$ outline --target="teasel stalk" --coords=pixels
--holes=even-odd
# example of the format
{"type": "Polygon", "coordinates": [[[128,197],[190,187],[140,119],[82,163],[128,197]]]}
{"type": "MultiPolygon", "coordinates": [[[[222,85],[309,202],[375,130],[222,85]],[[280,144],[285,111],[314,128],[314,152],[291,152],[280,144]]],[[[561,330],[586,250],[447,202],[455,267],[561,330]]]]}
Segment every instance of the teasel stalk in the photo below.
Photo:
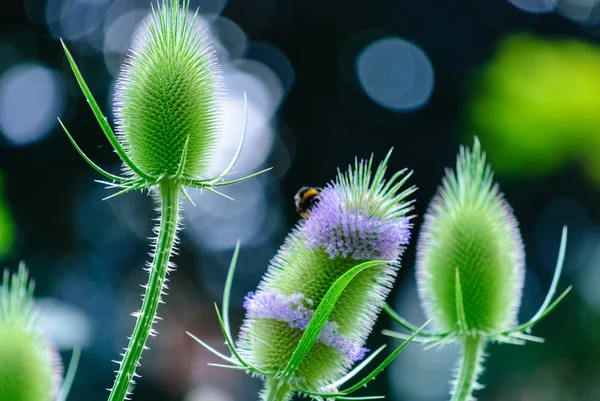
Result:
{"type": "Polygon", "coordinates": [[[358,161],[345,173],[339,173],[337,179],[321,191],[314,206],[291,232],[269,266],[256,291],[247,295],[244,304],[246,315],[237,344],[231,336],[228,316],[230,291],[238,252],[236,248],[224,291],[223,314],[216,312],[232,356],[223,355],[195,336],[195,340],[227,362],[216,366],[247,371],[265,380],[260,399],[267,401],[287,401],[295,393],[314,398],[353,399],[349,395],[370,381],[389,364],[408,342],[401,345],[368,375],[353,386],[340,389],[349,380],[367,366],[386,346],[380,347],[349,373],[351,366],[368,355],[364,345],[396,277],[402,253],[410,237],[412,201],[406,199],[415,192],[415,187],[403,189],[410,175],[404,170],[396,173],[388,181],[384,178],[390,154],[386,157],[373,174],[371,160],[358,161]]]}
{"type": "MultiPolygon", "coordinates": [[[[463,347],[451,391],[451,401],[474,400],[473,392],[483,387],[476,381],[483,371],[484,349],[490,341],[523,345],[526,341],[543,342],[541,338],[529,335],[532,327],[556,307],[569,291],[570,287],[553,301],[565,257],[567,229],[563,229],[557,264],[550,289],[539,311],[526,323],[517,325],[517,315],[524,283],[524,248],[516,219],[509,205],[494,182],[491,168],[487,163],[479,142],[476,138],[472,150],[461,147],[455,171],[448,170],[440,188],[430,204],[417,242],[417,285],[422,306],[435,328],[434,332],[423,332],[413,339],[431,347],[458,341],[463,347]]],[[[386,305],[385,310],[402,327],[413,333],[418,329],[386,305]]],[[[405,339],[405,334],[385,330],[386,335],[405,339]]]]}
{"type": "Polygon", "coordinates": [[[0,287],[0,400],[21,401],[65,401],[69,393],[79,361],[80,353],[79,349],[74,350],[66,375],[62,377],[63,370],[60,356],[51,342],[41,330],[38,324],[38,317],[33,296],[34,288],[34,282],[29,279],[29,274],[25,264],[21,261],[17,273],[11,274],[5,269],[0,287]]]}
{"type": "Polygon", "coordinates": [[[186,191],[187,187],[198,188],[226,197],[217,190],[221,187],[237,183],[264,172],[269,169],[235,180],[225,181],[240,155],[245,135],[247,116],[245,107],[243,130],[238,148],[231,162],[221,174],[209,178],[210,161],[214,156],[219,133],[224,86],[215,52],[197,21],[197,14],[189,15],[189,0],[162,0],[147,18],[119,75],[115,90],[116,135],[101,112],[67,48],[63,46],[73,72],[103,132],[123,163],[123,177],[105,171],[88,158],[78,146],[64,125],[60,123],[74,147],[91,167],[110,181],[100,181],[118,191],[105,199],[136,190],[148,190],[157,201],[160,216],[153,245],[152,260],[146,267],[149,274],[141,309],[132,315],[136,318],[135,327],[122,359],[109,397],[109,401],[124,401],[137,375],[136,370],[149,336],[156,336],[156,331],[152,328],[157,319],[157,309],[165,294],[168,273],[175,268],[170,258],[176,251],[180,226],[181,196],[194,205],[186,191]]]}

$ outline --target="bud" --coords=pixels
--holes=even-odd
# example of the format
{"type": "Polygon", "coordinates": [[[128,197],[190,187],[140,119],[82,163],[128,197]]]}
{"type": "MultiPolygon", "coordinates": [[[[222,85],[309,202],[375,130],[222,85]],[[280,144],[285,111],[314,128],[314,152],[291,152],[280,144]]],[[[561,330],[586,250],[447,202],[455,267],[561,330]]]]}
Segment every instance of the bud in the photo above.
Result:
{"type": "Polygon", "coordinates": [[[36,326],[37,317],[33,309],[34,303],[32,298],[33,284],[28,279],[28,274],[24,264],[20,264],[18,273],[9,277],[8,271],[4,272],[3,281],[0,290],[0,400],[21,401],[53,401],[58,392],[62,373],[62,367],[55,351],[45,339],[36,326]]]}
{"type": "Polygon", "coordinates": [[[210,159],[218,137],[218,124],[223,86],[215,54],[206,36],[206,30],[201,30],[195,17],[188,14],[189,0],[185,0],[181,8],[176,0],[163,0],[157,11],[150,14],[141,33],[137,35],[131,52],[124,64],[117,81],[115,93],[115,108],[117,131],[119,138],[134,164],[151,177],[169,176],[177,176],[184,153],[183,178],[193,178],[205,176],[208,171],[210,159]]]}
{"type": "Polygon", "coordinates": [[[479,143],[476,138],[472,151],[461,147],[456,173],[448,169],[442,184],[430,205],[419,237],[417,253],[417,280],[419,292],[427,314],[442,333],[457,333],[464,329],[481,333],[497,333],[505,331],[515,324],[524,280],[524,250],[517,222],[510,207],[493,181],[493,173],[487,164],[479,143]],[[461,291],[465,327],[461,329],[457,303],[457,277],[461,291]]]}
{"type": "MultiPolygon", "coordinates": [[[[414,187],[399,192],[408,177],[400,171],[388,183],[383,178],[386,169],[387,157],[372,177],[371,167],[372,161],[360,161],[321,191],[315,204],[308,214],[289,235],[270,265],[256,292],[247,295],[244,305],[247,312],[238,344],[243,359],[259,369],[269,372],[264,396],[272,395],[275,389],[269,388],[271,379],[277,380],[277,373],[284,371],[317,307],[334,282],[353,267],[364,262],[381,260],[390,262],[362,271],[343,291],[315,343],[287,383],[279,383],[281,391],[318,390],[340,378],[354,362],[361,360],[368,350],[363,347],[395,279],[404,247],[409,242],[411,225],[406,214],[412,207],[404,199],[415,191],[414,187]]],[[[276,399],[284,399],[278,391],[276,399]]]]}

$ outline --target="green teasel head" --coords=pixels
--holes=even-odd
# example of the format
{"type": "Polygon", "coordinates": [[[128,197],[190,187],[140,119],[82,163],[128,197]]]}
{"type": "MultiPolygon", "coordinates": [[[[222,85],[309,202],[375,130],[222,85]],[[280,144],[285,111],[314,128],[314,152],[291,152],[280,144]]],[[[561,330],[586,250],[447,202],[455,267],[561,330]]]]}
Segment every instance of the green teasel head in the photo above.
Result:
{"type": "Polygon", "coordinates": [[[62,373],[62,366],[57,353],[39,330],[37,326],[37,316],[34,309],[33,292],[34,284],[28,278],[28,272],[22,262],[17,273],[11,276],[6,269],[0,289],[0,400],[21,401],[54,401],[59,391],[62,373]]]}
{"type": "Polygon", "coordinates": [[[132,49],[121,70],[115,88],[115,108],[117,132],[122,143],[134,163],[142,170],[152,176],[174,176],[181,167],[185,178],[201,177],[206,175],[219,133],[219,119],[221,112],[221,100],[224,88],[216,55],[208,39],[205,28],[200,27],[196,17],[188,13],[189,0],[185,0],[181,8],[178,0],[164,0],[146,20],[144,26],[135,39],[132,49]],[[184,165],[180,166],[182,153],[186,153],[184,165]]]}
{"type": "Polygon", "coordinates": [[[60,119],[60,124],[75,148],[88,164],[110,181],[98,181],[109,188],[120,190],[109,198],[134,190],[151,189],[165,183],[177,190],[193,204],[184,187],[200,188],[221,195],[216,188],[242,181],[264,172],[268,169],[234,180],[223,182],[235,165],[241,153],[246,133],[247,119],[247,107],[245,107],[240,141],[233,159],[222,173],[208,178],[210,164],[219,137],[222,117],[222,102],[225,89],[216,55],[208,38],[206,29],[201,26],[196,14],[189,13],[189,0],[161,0],[146,19],[118,76],[114,96],[114,105],[117,129],[115,134],[94,98],[67,47],[62,43],[68,61],[98,123],[113,148],[123,163],[124,176],[113,175],[94,163],[79,147],[60,119]]]}
{"type": "Polygon", "coordinates": [[[410,174],[403,171],[396,173],[388,182],[384,178],[389,155],[372,174],[372,159],[358,162],[345,173],[339,173],[337,179],[322,190],[306,219],[301,220],[287,238],[270,265],[256,292],[248,294],[243,305],[247,312],[238,343],[240,354],[247,362],[264,372],[266,383],[263,398],[268,400],[276,391],[293,392],[319,391],[342,377],[354,363],[364,358],[367,352],[364,345],[394,281],[403,251],[410,238],[410,217],[406,215],[412,208],[411,203],[405,199],[415,191],[414,187],[402,189],[410,174]],[[357,265],[373,261],[385,261],[358,274],[344,289],[319,333],[316,341],[292,375],[282,383],[280,378],[320,304],[339,278],[357,265]]]}
{"type": "Polygon", "coordinates": [[[419,236],[417,248],[417,281],[419,294],[427,314],[441,333],[468,334],[502,333],[515,325],[524,281],[524,249],[517,222],[510,207],[494,182],[492,170],[487,163],[479,142],[476,138],[472,150],[461,147],[455,171],[448,170],[441,186],[430,204],[419,236]]]}

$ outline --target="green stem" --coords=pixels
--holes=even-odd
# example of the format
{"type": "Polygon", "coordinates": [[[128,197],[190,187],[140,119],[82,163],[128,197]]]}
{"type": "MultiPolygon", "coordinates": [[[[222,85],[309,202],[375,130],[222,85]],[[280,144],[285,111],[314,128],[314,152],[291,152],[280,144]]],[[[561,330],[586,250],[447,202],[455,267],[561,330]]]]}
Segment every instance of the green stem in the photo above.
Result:
{"type": "Polygon", "coordinates": [[[149,335],[153,335],[152,326],[155,320],[158,306],[161,300],[166,277],[169,269],[169,261],[175,242],[178,226],[179,210],[178,186],[174,183],[168,181],[160,184],[159,189],[161,218],[158,230],[158,237],[156,241],[153,260],[150,267],[149,278],[142,304],[141,309],[138,313],[135,327],[122,361],[109,397],[108,401],[123,401],[127,395],[129,386],[135,376],[135,371],[149,335]]]}
{"type": "Polygon", "coordinates": [[[451,401],[464,401],[471,400],[473,391],[478,389],[477,379],[482,369],[483,352],[485,347],[485,342],[479,335],[474,336],[469,336],[464,339],[459,375],[455,383],[451,401]]]}
{"type": "Polygon", "coordinates": [[[285,401],[290,399],[291,393],[291,386],[286,382],[281,381],[273,379],[267,379],[265,385],[265,389],[263,393],[263,401],[285,401]]]}

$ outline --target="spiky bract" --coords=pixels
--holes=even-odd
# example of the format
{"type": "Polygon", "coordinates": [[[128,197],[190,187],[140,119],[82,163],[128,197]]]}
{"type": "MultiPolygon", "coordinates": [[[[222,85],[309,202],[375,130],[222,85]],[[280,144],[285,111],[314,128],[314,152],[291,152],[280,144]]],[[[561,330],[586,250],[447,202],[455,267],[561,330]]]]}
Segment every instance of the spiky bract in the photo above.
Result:
{"type": "Polygon", "coordinates": [[[218,119],[220,112],[220,98],[223,88],[215,54],[207,39],[205,31],[201,31],[195,18],[188,15],[189,0],[185,0],[181,8],[178,0],[164,0],[145,22],[145,26],[135,40],[132,52],[125,62],[117,82],[115,93],[115,113],[119,137],[133,162],[143,171],[153,177],[176,176],[187,145],[183,177],[192,179],[205,176],[218,134],[218,119]]]}
{"type": "Polygon", "coordinates": [[[36,315],[33,309],[34,303],[32,297],[33,285],[28,279],[28,275],[25,266],[21,263],[18,273],[10,277],[8,271],[4,272],[3,282],[0,288],[0,400],[21,401],[53,401],[58,391],[62,369],[56,353],[50,345],[43,337],[36,326],[36,315]]]}
{"type": "Polygon", "coordinates": [[[472,150],[461,148],[456,171],[448,170],[442,184],[430,205],[418,240],[417,259],[417,282],[420,296],[428,315],[441,332],[462,334],[478,332],[482,334],[503,332],[515,324],[524,278],[524,250],[517,222],[510,207],[493,181],[493,174],[476,139],[472,150]],[[461,294],[464,312],[464,328],[461,323],[461,311],[456,307],[461,294]],[[457,287],[461,293],[457,294],[457,287]]]}
{"type": "MultiPolygon", "coordinates": [[[[239,342],[240,352],[251,363],[269,375],[275,376],[284,370],[317,306],[335,281],[354,266],[369,260],[386,260],[390,263],[362,271],[343,291],[317,340],[288,383],[292,392],[299,388],[314,391],[338,378],[356,361],[363,357],[366,350],[362,348],[394,280],[403,250],[408,241],[410,224],[406,215],[412,208],[404,199],[415,191],[414,187],[400,191],[409,175],[399,172],[386,182],[384,178],[387,157],[372,176],[372,160],[358,162],[345,174],[339,174],[336,181],[327,186],[320,195],[319,201],[307,217],[290,234],[270,265],[255,294],[250,295],[246,301],[247,316],[243,325],[239,342]]],[[[274,391],[267,386],[265,394],[274,391]]]]}

